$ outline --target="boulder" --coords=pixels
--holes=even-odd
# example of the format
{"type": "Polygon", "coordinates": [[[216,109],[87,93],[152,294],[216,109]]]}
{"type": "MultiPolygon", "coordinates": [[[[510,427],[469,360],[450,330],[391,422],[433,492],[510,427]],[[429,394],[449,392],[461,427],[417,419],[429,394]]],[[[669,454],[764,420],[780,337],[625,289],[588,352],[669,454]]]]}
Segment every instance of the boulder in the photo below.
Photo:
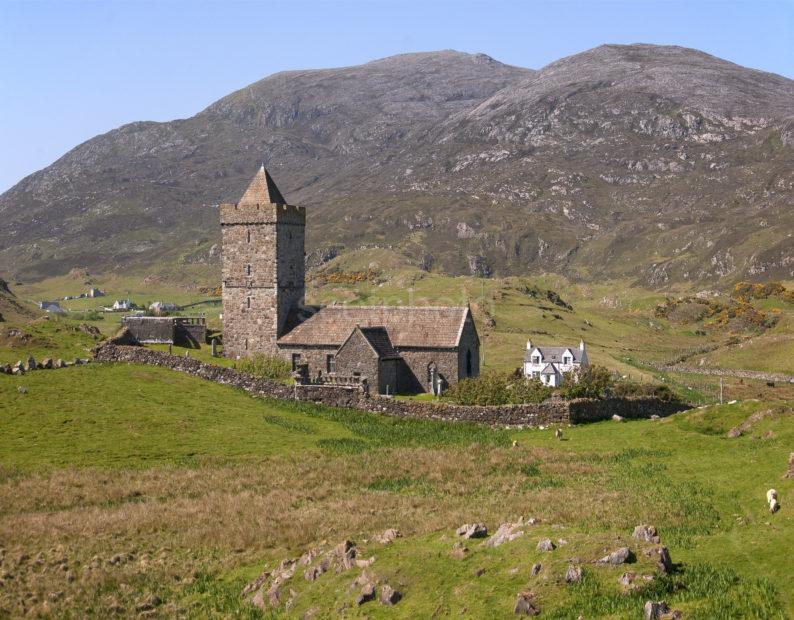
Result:
{"type": "Polygon", "coordinates": [[[633,554],[628,547],[621,547],[596,561],[597,563],[604,564],[619,565],[629,561],[633,558],[633,554]]]}
{"type": "Polygon", "coordinates": [[[401,531],[391,528],[386,530],[381,534],[374,537],[375,542],[383,544],[389,544],[398,538],[402,537],[401,531]]]}
{"type": "Polygon", "coordinates": [[[531,576],[533,577],[537,576],[540,572],[542,568],[542,564],[540,563],[535,563],[532,567],[530,573],[531,576]]]}
{"type": "Polygon", "coordinates": [[[251,598],[249,602],[252,605],[263,611],[266,609],[266,604],[265,593],[264,588],[260,588],[251,598]]]}
{"type": "Polygon", "coordinates": [[[53,367],[53,359],[48,357],[43,359],[39,366],[39,368],[46,369],[52,369],[53,367]]]}
{"type": "Polygon", "coordinates": [[[26,373],[25,372],[25,368],[23,363],[20,359],[12,368],[12,374],[17,374],[17,375],[26,373]]]}
{"type": "Polygon", "coordinates": [[[78,357],[75,357],[73,362],[72,365],[77,366],[77,365],[81,365],[84,363],[82,359],[78,357]]]}
{"type": "Polygon", "coordinates": [[[666,602],[662,601],[655,602],[653,601],[646,601],[644,608],[644,620],[657,620],[661,618],[663,614],[667,614],[670,610],[666,602]]]}
{"type": "Polygon", "coordinates": [[[374,600],[376,596],[376,588],[374,583],[370,582],[364,585],[356,599],[356,604],[361,605],[367,602],[374,600]]]}
{"type": "Polygon", "coordinates": [[[580,566],[573,565],[569,565],[569,566],[566,572],[565,579],[566,583],[578,583],[582,578],[583,572],[580,566]]]}
{"type": "Polygon", "coordinates": [[[59,358],[55,360],[53,367],[56,368],[64,368],[66,367],[66,363],[61,359],[59,358]]]}
{"type": "Polygon", "coordinates": [[[29,356],[26,361],[24,365],[25,371],[29,371],[37,369],[37,364],[33,356],[29,356]]]}
{"type": "Polygon", "coordinates": [[[341,543],[334,548],[331,553],[336,565],[336,570],[340,572],[352,568],[356,555],[356,548],[354,542],[347,540],[341,543]]]}
{"type": "Polygon", "coordinates": [[[308,568],[304,572],[304,576],[306,580],[311,582],[315,580],[321,575],[325,573],[329,568],[330,563],[327,557],[322,559],[322,560],[313,566],[308,568]]]}
{"type": "Polygon", "coordinates": [[[539,551],[549,552],[553,551],[556,547],[554,543],[548,538],[544,538],[539,541],[536,548],[539,551]]]}
{"type": "Polygon", "coordinates": [[[526,592],[518,594],[514,608],[514,615],[535,616],[540,614],[540,610],[534,601],[534,594],[530,592],[526,592]]]}
{"type": "Polygon", "coordinates": [[[621,586],[628,587],[632,585],[636,576],[636,574],[632,572],[624,572],[619,579],[618,582],[621,586]]]}
{"type": "Polygon", "coordinates": [[[380,596],[379,599],[381,604],[385,605],[390,606],[394,605],[400,601],[402,597],[402,594],[387,584],[384,584],[381,588],[380,596]]]}
{"type": "Polygon", "coordinates": [[[658,535],[656,527],[653,525],[639,525],[635,527],[632,536],[634,538],[646,542],[659,543],[660,539],[658,535]]]}
{"type": "Polygon", "coordinates": [[[667,547],[659,546],[645,551],[645,555],[656,559],[656,566],[658,570],[664,573],[672,572],[674,567],[667,547]]]}
{"type": "Polygon", "coordinates": [[[494,535],[486,541],[486,546],[495,547],[500,546],[506,542],[510,542],[524,535],[524,532],[518,529],[523,524],[520,520],[518,523],[502,523],[494,535]]]}
{"type": "Polygon", "coordinates": [[[0,374],[11,374],[12,372],[12,368],[10,364],[3,364],[1,365],[0,366],[0,374]]]}
{"type": "Polygon", "coordinates": [[[23,386],[18,386],[17,389],[18,393],[23,394],[27,394],[28,392],[27,388],[23,386]]]}
{"type": "Polygon", "coordinates": [[[611,419],[614,421],[618,422],[622,422],[625,421],[624,417],[621,416],[617,414],[614,414],[611,419]]]}
{"type": "Polygon", "coordinates": [[[483,538],[487,536],[488,529],[484,524],[478,523],[473,524],[464,524],[456,530],[456,534],[466,539],[477,538],[483,538]]]}

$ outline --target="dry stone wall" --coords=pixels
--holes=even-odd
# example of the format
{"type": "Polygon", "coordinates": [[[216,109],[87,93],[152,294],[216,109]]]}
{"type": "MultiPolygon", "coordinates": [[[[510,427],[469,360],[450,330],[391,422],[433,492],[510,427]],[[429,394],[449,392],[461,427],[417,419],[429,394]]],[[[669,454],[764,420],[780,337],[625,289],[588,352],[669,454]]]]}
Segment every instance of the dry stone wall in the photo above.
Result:
{"type": "Polygon", "coordinates": [[[319,385],[289,386],[268,379],[257,377],[229,368],[201,362],[192,358],[176,356],[140,347],[103,343],[94,350],[95,360],[102,362],[124,362],[159,366],[182,372],[221,384],[234,386],[257,396],[313,402],[333,407],[353,408],[395,416],[456,422],[472,422],[496,426],[526,426],[561,425],[607,419],[616,414],[624,418],[646,418],[655,415],[664,416],[686,408],[682,403],[671,403],[652,398],[594,400],[584,399],[572,400],[552,399],[535,404],[492,406],[462,406],[414,401],[404,401],[367,395],[358,388],[319,385]]]}

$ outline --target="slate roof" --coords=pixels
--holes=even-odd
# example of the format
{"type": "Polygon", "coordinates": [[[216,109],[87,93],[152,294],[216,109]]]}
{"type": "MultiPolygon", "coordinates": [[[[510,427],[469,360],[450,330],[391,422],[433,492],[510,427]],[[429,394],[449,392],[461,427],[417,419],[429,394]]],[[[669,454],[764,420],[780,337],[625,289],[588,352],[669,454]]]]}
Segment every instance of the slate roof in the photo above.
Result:
{"type": "Polygon", "coordinates": [[[574,347],[543,347],[534,347],[525,351],[524,362],[531,362],[531,355],[536,350],[540,351],[541,355],[541,363],[562,363],[562,355],[568,349],[572,354],[574,363],[582,361],[582,352],[578,346],[574,347]]]}
{"type": "Polygon", "coordinates": [[[252,180],[246,191],[241,198],[238,204],[286,204],[286,201],[274,182],[270,175],[262,165],[252,180]]]}
{"type": "Polygon", "coordinates": [[[327,306],[296,326],[278,340],[278,345],[316,345],[339,346],[346,340],[356,326],[363,328],[376,327],[384,329],[393,347],[448,348],[457,347],[469,309],[465,307],[432,307],[380,306],[376,307],[356,306],[327,306]]]}
{"type": "Polygon", "coordinates": [[[399,358],[400,356],[393,346],[386,329],[381,326],[376,327],[358,327],[359,330],[375,351],[379,359],[399,358]]]}
{"type": "Polygon", "coordinates": [[[549,363],[543,369],[540,374],[543,375],[553,375],[557,374],[557,370],[556,369],[553,365],[549,363]]]}

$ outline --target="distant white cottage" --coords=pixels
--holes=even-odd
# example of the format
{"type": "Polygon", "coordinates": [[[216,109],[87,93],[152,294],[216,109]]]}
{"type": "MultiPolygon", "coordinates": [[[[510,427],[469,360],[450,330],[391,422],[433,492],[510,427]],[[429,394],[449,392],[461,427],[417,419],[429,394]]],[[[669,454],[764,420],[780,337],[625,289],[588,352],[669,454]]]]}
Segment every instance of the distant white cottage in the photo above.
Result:
{"type": "Polygon", "coordinates": [[[555,387],[562,385],[565,375],[575,371],[580,368],[588,365],[588,357],[583,339],[577,347],[541,347],[533,345],[532,341],[527,341],[523,370],[525,378],[539,378],[544,385],[555,387]]]}
{"type": "Polygon", "coordinates": [[[130,299],[123,299],[121,300],[116,300],[111,307],[113,311],[123,311],[130,310],[132,306],[130,299]]]}

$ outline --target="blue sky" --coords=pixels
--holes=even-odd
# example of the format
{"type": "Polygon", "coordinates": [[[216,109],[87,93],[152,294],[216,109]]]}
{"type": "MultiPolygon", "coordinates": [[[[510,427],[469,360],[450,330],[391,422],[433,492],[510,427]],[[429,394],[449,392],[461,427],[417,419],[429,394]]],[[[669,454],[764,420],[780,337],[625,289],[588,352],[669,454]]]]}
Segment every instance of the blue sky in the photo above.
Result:
{"type": "Polygon", "coordinates": [[[166,120],[191,116],[224,95],[279,70],[351,65],[398,53],[452,48],[468,52],[483,52],[510,64],[538,68],[556,59],[602,44],[644,42],[694,47],[746,66],[794,77],[794,0],[727,1],[723,0],[560,0],[556,1],[508,0],[417,0],[194,1],[168,0],[156,1],[0,0],[0,192],[27,175],[49,164],[71,148],[97,134],[134,120],[166,120]]]}

